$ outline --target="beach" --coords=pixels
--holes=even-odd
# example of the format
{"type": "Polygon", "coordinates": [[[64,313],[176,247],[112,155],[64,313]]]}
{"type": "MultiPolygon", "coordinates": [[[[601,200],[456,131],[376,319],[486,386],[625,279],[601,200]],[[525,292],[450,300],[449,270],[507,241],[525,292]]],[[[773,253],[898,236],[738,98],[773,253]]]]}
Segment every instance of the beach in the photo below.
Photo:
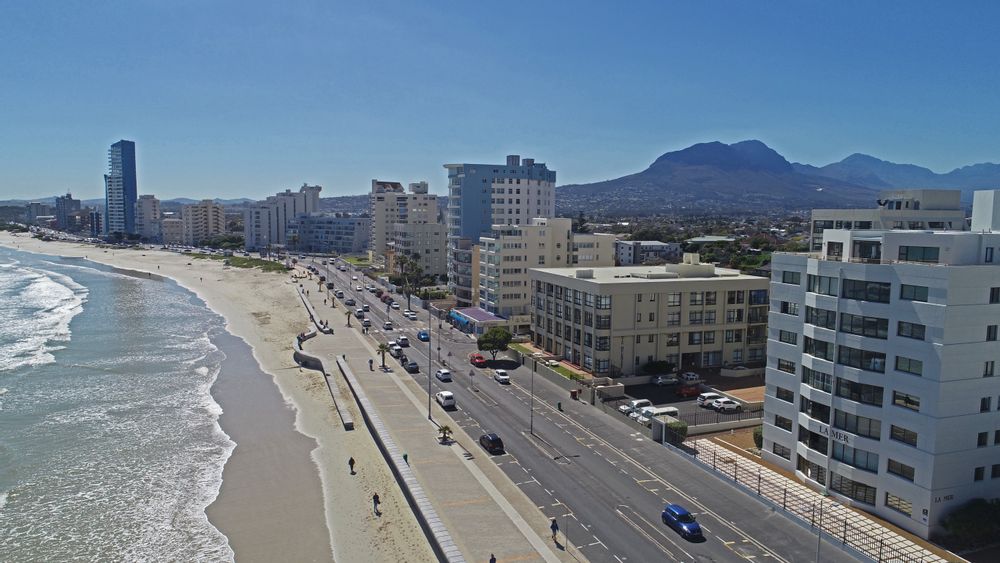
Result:
{"type": "Polygon", "coordinates": [[[227,537],[237,561],[377,561],[399,559],[404,552],[407,560],[433,560],[427,542],[376,446],[364,427],[350,433],[341,428],[322,374],[299,368],[290,358],[294,336],[307,328],[308,319],[295,292],[297,287],[289,275],[226,267],[221,261],[196,259],[183,254],[157,250],[107,249],[85,244],[45,241],[0,232],[0,245],[36,253],[83,258],[146,277],[164,276],[196,294],[210,309],[224,318],[227,332],[213,341],[227,356],[210,393],[223,409],[218,423],[236,446],[224,467],[219,495],[207,508],[208,520],[227,537]],[[374,519],[368,500],[373,491],[381,496],[383,517],[374,519]],[[355,458],[359,472],[351,476],[347,469],[347,459],[355,458]]]}

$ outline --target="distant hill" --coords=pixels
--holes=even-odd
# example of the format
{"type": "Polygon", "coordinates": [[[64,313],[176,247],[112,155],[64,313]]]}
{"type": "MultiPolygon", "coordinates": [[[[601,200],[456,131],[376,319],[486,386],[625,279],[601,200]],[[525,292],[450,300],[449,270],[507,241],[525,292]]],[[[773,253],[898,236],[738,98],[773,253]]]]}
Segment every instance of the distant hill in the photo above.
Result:
{"type": "Polygon", "coordinates": [[[872,207],[877,198],[876,189],[841,179],[801,172],[774,150],[758,140],[749,140],[729,145],[719,142],[700,143],[679,151],[669,152],[659,157],[644,171],[611,180],[589,184],[558,186],[557,191],[557,213],[563,215],[572,214],[581,209],[600,214],[641,215],[659,213],[683,214],[760,212],[825,207],[872,207]]]}

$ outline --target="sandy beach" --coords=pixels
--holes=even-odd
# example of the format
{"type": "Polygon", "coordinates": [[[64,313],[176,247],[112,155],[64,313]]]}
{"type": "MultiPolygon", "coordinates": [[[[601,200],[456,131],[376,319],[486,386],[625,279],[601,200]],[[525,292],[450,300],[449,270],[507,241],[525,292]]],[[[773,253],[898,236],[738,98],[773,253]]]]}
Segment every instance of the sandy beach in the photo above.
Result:
{"type": "Polygon", "coordinates": [[[349,433],[341,427],[321,374],[299,368],[291,359],[291,345],[296,334],[306,329],[308,319],[296,295],[296,286],[289,275],[226,267],[220,260],[198,260],[182,254],[157,250],[105,249],[86,244],[49,242],[0,231],[0,245],[56,256],[82,257],[110,266],[169,278],[198,295],[214,311],[225,318],[227,331],[236,338],[225,336],[215,343],[228,355],[221,374],[211,392],[224,411],[219,424],[237,445],[225,468],[219,497],[206,509],[211,522],[227,536],[238,561],[394,561],[406,552],[408,561],[434,560],[417,522],[369,434],[363,428],[349,433]],[[379,492],[384,515],[377,520],[371,515],[370,492],[379,492]],[[357,475],[349,474],[346,461],[352,456],[357,462],[357,475]],[[251,349],[254,361],[245,353],[251,349]]]}

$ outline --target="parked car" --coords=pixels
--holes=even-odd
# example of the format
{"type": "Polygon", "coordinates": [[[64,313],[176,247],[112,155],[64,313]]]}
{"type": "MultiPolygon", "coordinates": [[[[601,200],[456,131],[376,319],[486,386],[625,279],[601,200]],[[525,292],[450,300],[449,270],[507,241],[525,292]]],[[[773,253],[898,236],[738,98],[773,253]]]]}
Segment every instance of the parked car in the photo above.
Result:
{"type": "Polygon", "coordinates": [[[497,369],[494,373],[494,378],[498,383],[503,384],[510,384],[510,378],[506,371],[502,369],[497,369]]]}
{"type": "Polygon", "coordinates": [[[706,392],[698,395],[696,401],[699,406],[707,408],[711,406],[712,401],[724,397],[718,393],[710,392],[706,392]]]}
{"type": "Polygon", "coordinates": [[[371,328],[372,324],[370,319],[364,318],[362,321],[362,326],[366,328],[371,328]]]}
{"type": "Polygon", "coordinates": [[[385,321],[383,324],[383,330],[393,330],[393,323],[390,321],[385,321]]]}
{"type": "Polygon", "coordinates": [[[363,287],[361,285],[357,285],[355,289],[359,292],[363,290],[363,287]]]}
{"type": "Polygon", "coordinates": [[[450,370],[446,369],[438,369],[435,373],[436,378],[443,382],[452,382],[452,376],[450,370]]]}
{"type": "Polygon", "coordinates": [[[334,282],[326,282],[326,288],[329,290],[333,290],[334,288],[334,282]]]}
{"type": "Polygon", "coordinates": [[[483,355],[476,353],[470,356],[470,361],[473,366],[478,367],[486,367],[487,363],[483,355]]]}
{"type": "Polygon", "coordinates": [[[402,312],[403,315],[408,315],[412,313],[414,313],[415,312],[409,309],[407,309],[402,312]]]}
{"type": "Polygon", "coordinates": [[[665,415],[677,418],[679,415],[679,410],[675,407],[653,407],[652,406],[643,408],[639,411],[639,415],[636,419],[639,423],[650,427],[653,418],[665,415]]]}
{"type": "Polygon", "coordinates": [[[731,399],[727,398],[719,398],[721,399],[716,399],[711,403],[711,407],[718,412],[740,412],[742,409],[742,405],[731,399]]]}
{"type": "Polygon", "coordinates": [[[424,330],[420,330],[417,334],[417,338],[421,341],[426,342],[430,340],[430,336],[428,331],[424,330]]]}
{"type": "Polygon", "coordinates": [[[657,386],[675,385],[679,383],[679,379],[675,376],[671,375],[658,375],[653,379],[652,383],[657,386]]]}
{"type": "Polygon", "coordinates": [[[494,433],[488,433],[480,436],[479,441],[480,445],[490,454],[504,454],[504,445],[500,437],[494,433]]]}
{"type": "Polygon", "coordinates": [[[400,336],[397,340],[397,344],[401,347],[409,347],[410,345],[408,338],[408,337],[404,336],[400,336]]]}
{"type": "Polygon", "coordinates": [[[395,344],[389,345],[389,352],[392,357],[398,358],[402,356],[403,352],[402,348],[395,344]]]}
{"type": "Polygon", "coordinates": [[[363,309],[359,308],[355,310],[355,316],[360,319],[364,318],[365,316],[363,309]]]}
{"type": "Polygon", "coordinates": [[[418,320],[417,314],[416,313],[412,311],[408,313],[404,313],[404,316],[409,320],[414,321],[418,320]]]}
{"type": "Polygon", "coordinates": [[[453,393],[449,391],[442,391],[435,394],[435,399],[440,406],[445,409],[452,409],[456,407],[456,402],[453,393]]]}
{"type": "Polygon", "coordinates": [[[419,365],[414,361],[409,361],[404,365],[404,369],[409,373],[413,374],[419,372],[419,365]]]}
{"type": "Polygon", "coordinates": [[[394,300],[391,304],[391,308],[395,310],[396,310],[400,309],[400,305],[396,302],[394,300]]]}
{"type": "Polygon", "coordinates": [[[618,407],[618,410],[622,413],[629,414],[640,409],[645,407],[652,406],[652,402],[647,399],[634,399],[629,401],[629,402],[618,407]]]}
{"type": "Polygon", "coordinates": [[[370,310],[370,306],[367,304],[363,304],[362,306],[362,310],[366,312],[369,312],[370,310]]]}
{"type": "Polygon", "coordinates": [[[680,375],[680,380],[687,382],[696,382],[702,379],[697,373],[691,372],[686,372],[680,375]]]}
{"type": "Polygon", "coordinates": [[[682,506],[675,504],[667,504],[661,514],[661,518],[663,523],[674,529],[683,537],[687,539],[702,538],[702,531],[694,516],[682,506]]]}
{"type": "Polygon", "coordinates": [[[354,275],[353,277],[352,275],[352,281],[356,281],[358,280],[358,276],[354,275]]]}
{"type": "Polygon", "coordinates": [[[699,385],[685,385],[678,387],[675,391],[675,395],[679,397],[696,397],[701,393],[701,389],[699,385]]]}
{"type": "Polygon", "coordinates": [[[344,297],[344,292],[341,290],[336,290],[334,293],[337,298],[343,299],[344,297]]]}

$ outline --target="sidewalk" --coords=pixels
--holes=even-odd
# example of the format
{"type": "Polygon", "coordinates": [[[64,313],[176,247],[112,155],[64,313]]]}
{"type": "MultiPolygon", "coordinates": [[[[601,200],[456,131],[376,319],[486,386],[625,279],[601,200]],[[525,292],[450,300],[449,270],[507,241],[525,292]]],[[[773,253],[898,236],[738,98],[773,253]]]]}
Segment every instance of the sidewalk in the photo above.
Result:
{"type": "Polygon", "coordinates": [[[337,368],[336,359],[346,362],[377,414],[383,429],[387,430],[398,449],[407,454],[409,467],[430,504],[466,561],[487,561],[493,553],[499,561],[544,561],[549,562],[579,560],[555,548],[547,537],[549,522],[533,503],[507,477],[478,445],[477,441],[467,435],[433,402],[432,414],[434,421],[451,426],[453,440],[450,445],[440,445],[438,438],[438,425],[428,420],[426,389],[421,389],[411,376],[396,365],[394,371],[384,372],[378,367],[382,361],[371,342],[360,334],[357,321],[348,329],[345,322],[345,308],[324,306],[320,295],[308,298],[317,313],[328,320],[335,334],[320,334],[304,343],[304,350],[322,359],[329,377],[343,377],[337,368]],[[375,371],[369,371],[368,359],[375,359],[375,371]]]}

